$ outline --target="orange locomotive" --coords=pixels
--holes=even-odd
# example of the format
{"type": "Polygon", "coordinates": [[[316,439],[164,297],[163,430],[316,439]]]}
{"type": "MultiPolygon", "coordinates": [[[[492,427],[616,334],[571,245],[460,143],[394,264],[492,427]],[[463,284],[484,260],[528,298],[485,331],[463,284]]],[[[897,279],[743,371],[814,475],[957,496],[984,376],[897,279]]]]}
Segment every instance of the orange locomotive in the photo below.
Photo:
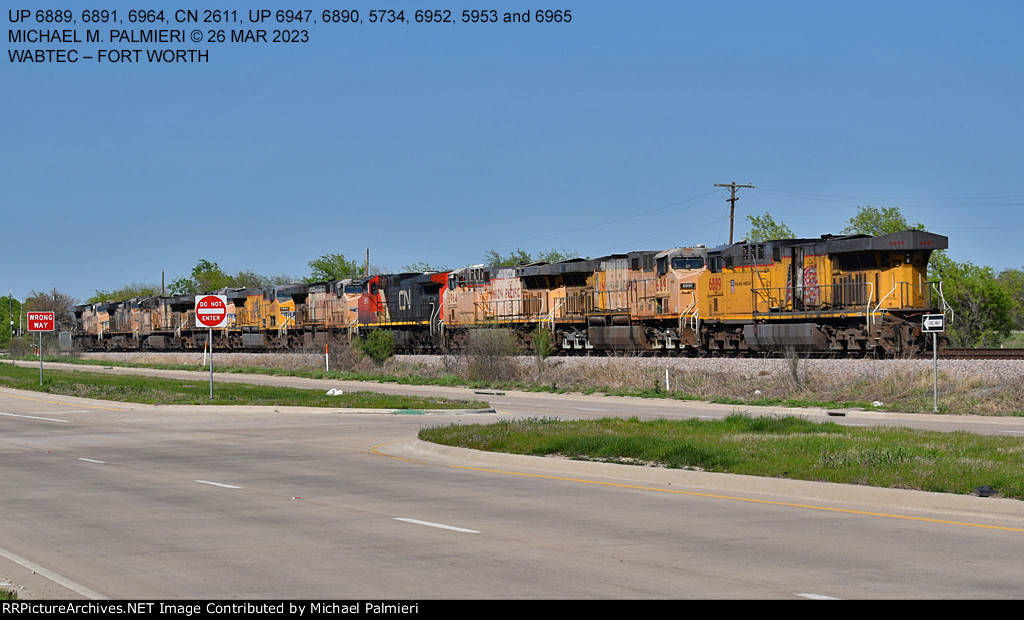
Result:
{"type": "MultiPolygon", "coordinates": [[[[219,291],[228,298],[229,326],[213,331],[215,349],[295,349],[332,342],[345,344],[374,330],[391,330],[398,352],[424,352],[459,349],[470,330],[487,327],[513,328],[526,349],[539,329],[548,332],[558,352],[632,352],[693,355],[756,352],[796,349],[843,355],[893,355],[924,350],[927,341],[921,329],[922,315],[946,310],[939,284],[927,280],[927,263],[933,251],[948,248],[947,237],[922,231],[911,230],[875,237],[860,235],[734,243],[710,249],[702,246],[508,267],[472,266],[446,272],[381,274],[366,279],[219,291]]],[[[205,347],[207,330],[194,327],[194,296],[182,295],[78,306],[76,341],[83,349],[192,349],[205,347]]]]}

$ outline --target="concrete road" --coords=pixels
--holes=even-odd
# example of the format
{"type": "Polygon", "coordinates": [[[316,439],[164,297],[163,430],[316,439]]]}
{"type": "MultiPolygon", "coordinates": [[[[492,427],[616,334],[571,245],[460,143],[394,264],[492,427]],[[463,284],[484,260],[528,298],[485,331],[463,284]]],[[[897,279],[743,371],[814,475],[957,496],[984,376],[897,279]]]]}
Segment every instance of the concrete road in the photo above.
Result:
{"type": "MultiPolygon", "coordinates": [[[[394,415],[287,409],[138,406],[0,390],[0,578],[21,587],[24,598],[209,599],[496,599],[691,598],[1018,598],[1024,595],[1024,502],[952,496],[479,453],[433,447],[414,440],[420,426],[490,420],[509,414],[498,403],[495,414],[394,415]]],[[[592,402],[546,397],[534,404],[554,410],[599,409],[592,402]]]]}
{"type": "MultiPolygon", "coordinates": [[[[574,394],[561,394],[496,390],[477,390],[465,388],[312,379],[297,377],[231,373],[215,373],[215,382],[230,382],[293,387],[326,391],[332,388],[381,392],[398,394],[488,401],[496,411],[512,416],[554,416],[562,418],[576,418],[618,416],[635,416],[641,419],[662,418],[677,419],[694,418],[720,419],[737,412],[753,415],[797,415],[815,421],[828,421],[848,426],[891,425],[949,432],[960,430],[984,434],[997,434],[1024,437],[1024,418],[1007,416],[977,416],[910,414],[852,409],[796,408],[777,406],[722,405],[703,402],[574,394]]],[[[209,382],[209,371],[193,371],[93,366],[55,363],[47,363],[46,368],[118,374],[143,374],[151,376],[209,382]]],[[[35,363],[18,361],[18,365],[36,367],[35,363]]]]}

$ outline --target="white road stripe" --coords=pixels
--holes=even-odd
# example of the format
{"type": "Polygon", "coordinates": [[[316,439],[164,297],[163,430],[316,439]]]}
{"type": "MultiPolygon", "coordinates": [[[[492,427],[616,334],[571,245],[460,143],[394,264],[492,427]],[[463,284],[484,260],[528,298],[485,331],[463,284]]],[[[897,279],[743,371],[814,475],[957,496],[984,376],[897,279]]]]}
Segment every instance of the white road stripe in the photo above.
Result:
{"type": "Polygon", "coordinates": [[[96,600],[105,600],[109,598],[101,594],[45,568],[13,553],[4,549],[0,549],[0,556],[1,556],[26,568],[89,599],[96,600]]]}
{"type": "Polygon", "coordinates": [[[798,596],[815,600],[843,600],[838,598],[823,595],[808,593],[797,593],[797,597],[798,596]]]}
{"type": "Polygon", "coordinates": [[[208,481],[202,480],[194,480],[194,482],[204,484],[225,488],[236,489],[240,489],[244,487],[225,484],[208,481]]]}
{"type": "Polygon", "coordinates": [[[452,526],[448,525],[429,522],[407,518],[397,518],[396,516],[395,520],[438,528],[467,533],[480,533],[479,531],[452,526]]]}
{"type": "Polygon", "coordinates": [[[603,409],[592,408],[578,407],[580,408],[576,408],[581,411],[602,412],[607,412],[607,410],[603,409]]]}
{"type": "Polygon", "coordinates": [[[106,462],[82,457],[79,457],[78,460],[79,460],[92,463],[102,464],[106,464],[106,462]]]}
{"type": "Polygon", "coordinates": [[[69,420],[48,418],[28,415],[23,415],[10,413],[6,413],[0,412],[0,415],[23,418],[42,420],[46,421],[63,422],[69,422],[69,420]]]}

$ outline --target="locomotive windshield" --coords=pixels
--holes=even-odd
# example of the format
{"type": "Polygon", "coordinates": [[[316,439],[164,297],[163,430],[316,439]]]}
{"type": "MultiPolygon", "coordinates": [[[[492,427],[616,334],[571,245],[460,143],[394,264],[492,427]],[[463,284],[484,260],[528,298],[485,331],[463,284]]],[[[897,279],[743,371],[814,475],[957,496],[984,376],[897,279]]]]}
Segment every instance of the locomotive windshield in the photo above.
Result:
{"type": "Polygon", "coordinates": [[[676,257],[672,259],[672,269],[691,270],[703,269],[704,265],[704,261],[703,257],[676,257]]]}

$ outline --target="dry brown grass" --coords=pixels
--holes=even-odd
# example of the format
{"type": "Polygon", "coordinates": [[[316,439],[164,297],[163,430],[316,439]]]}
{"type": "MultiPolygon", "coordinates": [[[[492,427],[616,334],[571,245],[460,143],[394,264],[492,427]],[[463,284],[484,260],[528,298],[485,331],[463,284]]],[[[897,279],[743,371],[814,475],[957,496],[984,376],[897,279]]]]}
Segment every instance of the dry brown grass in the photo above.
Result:
{"type": "MultiPolygon", "coordinates": [[[[932,412],[932,365],[900,360],[800,360],[795,365],[791,359],[686,359],[639,357],[549,357],[540,371],[530,356],[488,355],[466,351],[436,356],[399,356],[380,368],[354,350],[340,347],[332,353],[330,370],[368,375],[438,379],[457,377],[461,380],[547,389],[664,395],[664,376],[668,368],[672,396],[714,401],[746,403],[795,403],[862,406],[878,401],[885,410],[932,412]]],[[[1024,363],[972,364],[939,364],[939,411],[962,414],[1024,415],[1024,363]]],[[[302,372],[324,370],[324,356],[322,352],[305,354],[216,354],[215,361],[218,366],[245,366],[302,372]]],[[[143,363],[202,365],[202,353],[176,354],[141,354],[116,356],[121,360],[143,363]]]]}

